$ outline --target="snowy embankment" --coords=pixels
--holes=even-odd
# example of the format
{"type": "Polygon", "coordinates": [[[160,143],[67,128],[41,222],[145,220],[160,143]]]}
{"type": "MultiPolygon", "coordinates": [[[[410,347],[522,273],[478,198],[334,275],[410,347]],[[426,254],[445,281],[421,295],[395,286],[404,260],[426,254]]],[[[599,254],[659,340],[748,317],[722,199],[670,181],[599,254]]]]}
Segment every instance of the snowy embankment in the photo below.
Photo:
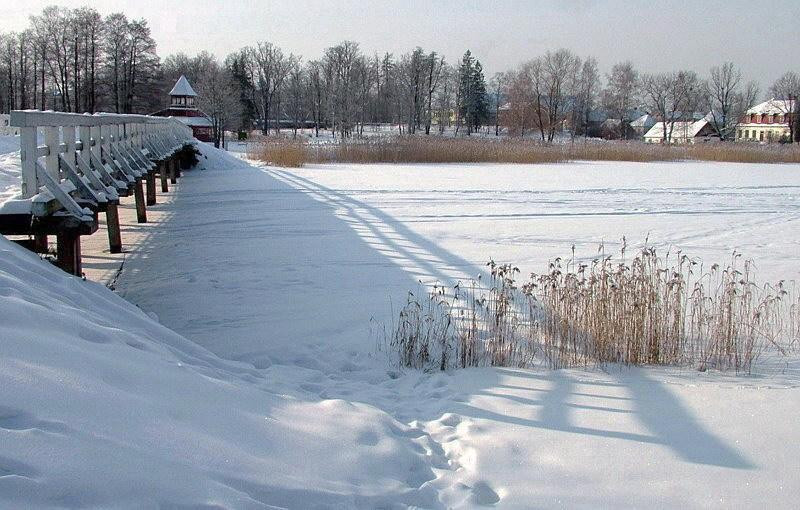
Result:
{"type": "Polygon", "coordinates": [[[187,507],[206,504],[235,508],[289,507],[322,505],[376,507],[399,503],[428,506],[435,504],[435,492],[419,487],[434,477],[425,453],[429,448],[423,434],[370,406],[338,400],[312,401],[278,393],[267,375],[249,366],[223,360],[161,325],[100,285],[70,277],[0,237],[0,457],[0,507],[187,507]]]}
{"type": "Polygon", "coordinates": [[[656,242],[675,242],[712,260],[736,247],[756,258],[764,278],[797,278],[798,174],[794,167],[688,165],[410,166],[328,166],[291,170],[257,167],[205,146],[201,169],[184,174],[172,217],[129,257],[116,288],[151,317],[99,285],[68,277],[0,238],[0,506],[30,506],[287,508],[500,507],[793,507],[800,487],[800,445],[795,424],[800,413],[800,378],[795,357],[784,370],[748,377],[669,369],[547,370],[476,369],[430,374],[397,371],[381,353],[381,327],[420,280],[445,282],[479,273],[487,257],[518,262],[527,270],[541,270],[550,254],[567,255],[573,242],[580,257],[591,257],[599,240],[641,240],[649,231],[656,242]],[[720,188],[719,178],[729,174],[728,186],[720,188]]]}

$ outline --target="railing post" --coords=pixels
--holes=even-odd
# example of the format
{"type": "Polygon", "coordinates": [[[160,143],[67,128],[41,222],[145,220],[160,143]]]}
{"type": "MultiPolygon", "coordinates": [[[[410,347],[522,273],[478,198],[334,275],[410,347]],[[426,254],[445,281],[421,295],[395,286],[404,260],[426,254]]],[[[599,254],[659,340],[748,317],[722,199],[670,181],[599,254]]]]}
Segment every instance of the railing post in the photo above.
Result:
{"type": "MultiPolygon", "coordinates": [[[[157,204],[155,174],[155,170],[149,168],[150,164],[145,166],[146,174],[146,202],[148,206],[157,204]]],[[[139,124],[132,124],[131,126],[133,131],[132,148],[132,154],[136,151],[140,151],[140,141],[139,124]]]]}
{"type": "Polygon", "coordinates": [[[157,164],[157,169],[160,178],[161,186],[162,193],[167,193],[169,190],[166,171],[166,165],[164,161],[159,161],[157,164]]]}
{"type": "Polygon", "coordinates": [[[37,194],[40,184],[37,177],[36,170],[37,148],[38,144],[37,137],[37,129],[34,127],[22,127],[20,131],[22,192],[22,198],[30,198],[37,194]]]}
{"type": "Polygon", "coordinates": [[[56,182],[60,182],[60,174],[58,161],[59,149],[59,128],[55,126],[48,126],[44,128],[45,144],[48,149],[48,153],[45,159],[45,168],[47,172],[56,182]]]}
{"type": "Polygon", "coordinates": [[[65,158],[70,165],[77,167],[75,155],[76,153],[76,128],[73,126],[62,126],[62,135],[65,146],[65,158]]]}
{"type": "Polygon", "coordinates": [[[171,157],[164,162],[168,165],[169,169],[170,182],[173,184],[177,184],[176,165],[175,158],[171,157]]]}
{"type": "MultiPolygon", "coordinates": [[[[121,253],[123,249],[122,245],[118,206],[119,200],[108,200],[106,211],[106,223],[109,248],[109,253],[121,253]]],[[[91,159],[90,154],[92,152],[97,153],[101,142],[99,126],[86,126],[82,125],[79,129],[79,135],[82,145],[82,155],[88,156],[84,158],[88,163],[91,159]],[[92,134],[93,130],[96,138],[93,140],[92,134]],[[94,143],[98,147],[93,147],[94,143]]]]}
{"type": "Polygon", "coordinates": [[[57,264],[65,271],[76,276],[82,276],[81,252],[80,237],[75,231],[69,231],[57,234],[57,264]]]}

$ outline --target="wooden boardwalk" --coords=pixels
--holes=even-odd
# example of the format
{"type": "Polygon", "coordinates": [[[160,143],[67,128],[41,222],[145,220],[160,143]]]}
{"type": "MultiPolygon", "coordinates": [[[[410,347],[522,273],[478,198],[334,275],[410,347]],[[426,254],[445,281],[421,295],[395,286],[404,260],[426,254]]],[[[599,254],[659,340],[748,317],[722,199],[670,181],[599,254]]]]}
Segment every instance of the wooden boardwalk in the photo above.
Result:
{"type": "Polygon", "coordinates": [[[90,236],[83,237],[82,242],[83,272],[86,278],[112,288],[115,281],[120,271],[124,269],[124,261],[136,252],[141,249],[153,231],[160,228],[163,223],[169,219],[173,210],[172,204],[180,190],[180,179],[177,184],[171,184],[168,193],[161,193],[160,188],[157,195],[158,203],[147,207],[147,223],[138,223],[136,207],[133,197],[122,198],[119,207],[119,217],[121,234],[123,241],[123,251],[119,253],[111,253],[109,249],[106,219],[101,214],[98,232],[90,236]]]}

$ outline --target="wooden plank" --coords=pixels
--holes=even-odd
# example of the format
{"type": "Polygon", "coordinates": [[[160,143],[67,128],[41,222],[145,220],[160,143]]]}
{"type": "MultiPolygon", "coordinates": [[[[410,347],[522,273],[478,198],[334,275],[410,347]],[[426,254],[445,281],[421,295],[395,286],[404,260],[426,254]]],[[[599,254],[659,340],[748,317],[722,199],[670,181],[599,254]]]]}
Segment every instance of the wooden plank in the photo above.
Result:
{"type": "Polygon", "coordinates": [[[61,205],[67,212],[79,218],[87,215],[85,211],[77,204],[71,196],[62,189],[57,181],[55,181],[37,162],[37,167],[40,171],[41,177],[43,178],[45,187],[61,205]]]}

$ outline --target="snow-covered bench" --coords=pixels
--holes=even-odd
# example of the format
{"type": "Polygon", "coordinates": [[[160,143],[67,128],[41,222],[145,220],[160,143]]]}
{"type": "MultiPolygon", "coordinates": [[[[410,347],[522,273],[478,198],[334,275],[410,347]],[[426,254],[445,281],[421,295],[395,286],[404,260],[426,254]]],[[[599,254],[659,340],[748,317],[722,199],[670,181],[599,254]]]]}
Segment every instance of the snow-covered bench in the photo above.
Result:
{"type": "Polygon", "coordinates": [[[160,174],[162,191],[168,191],[167,173],[174,182],[177,164],[173,155],[193,139],[191,128],[173,118],[111,114],[78,114],[31,110],[11,112],[10,125],[20,128],[21,192],[18,198],[0,206],[0,235],[33,235],[35,249],[47,249],[47,235],[57,235],[58,263],[69,272],[80,275],[80,236],[90,234],[97,230],[97,213],[106,212],[110,251],[119,253],[122,249],[117,205],[121,196],[135,195],[138,222],[146,222],[146,206],[156,203],[155,176],[160,174]],[[146,182],[146,197],[142,184],[146,182]]]}

